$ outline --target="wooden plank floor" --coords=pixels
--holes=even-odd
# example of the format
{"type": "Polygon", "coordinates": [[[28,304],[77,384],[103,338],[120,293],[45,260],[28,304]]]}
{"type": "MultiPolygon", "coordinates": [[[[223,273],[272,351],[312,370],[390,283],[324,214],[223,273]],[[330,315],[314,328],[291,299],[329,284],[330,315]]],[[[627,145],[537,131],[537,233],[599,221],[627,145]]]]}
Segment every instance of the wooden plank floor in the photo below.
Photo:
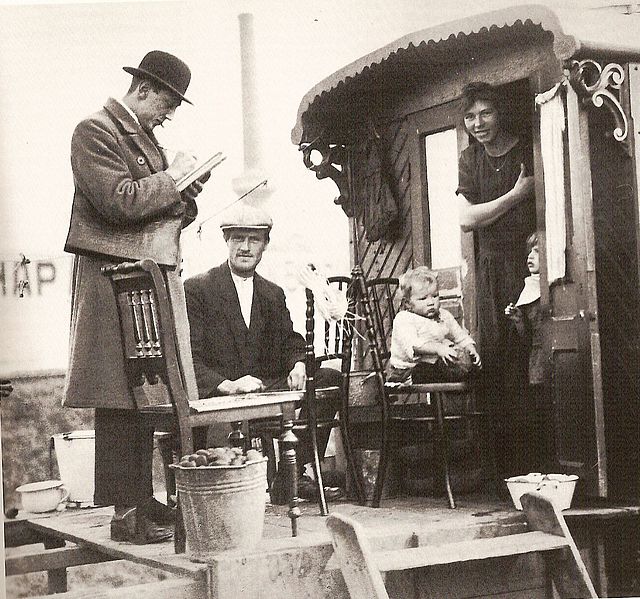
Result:
{"type": "Polygon", "coordinates": [[[23,513],[15,520],[5,521],[5,537],[12,532],[12,527],[19,527],[25,523],[21,520],[28,520],[28,528],[49,537],[53,537],[92,548],[101,553],[116,559],[123,559],[162,570],[175,575],[197,578],[204,577],[206,565],[193,563],[184,555],[175,555],[172,542],[149,545],[138,545],[115,542],[110,539],[110,521],[113,514],[113,508],[85,508],[83,509],[68,509],[64,511],[38,515],[23,513]]]}
{"type": "MultiPolygon", "coordinates": [[[[516,511],[510,504],[473,496],[463,496],[458,499],[458,509],[448,509],[443,498],[410,497],[385,500],[381,508],[364,507],[344,501],[332,503],[329,510],[350,516],[358,521],[370,531],[372,545],[379,550],[390,549],[400,546],[416,546],[483,538],[523,532],[526,528],[522,512],[516,511]]],[[[17,520],[5,520],[5,536],[25,524],[22,520],[28,520],[28,528],[41,534],[91,548],[114,559],[123,559],[162,570],[175,575],[196,578],[204,577],[208,565],[191,562],[185,554],[175,555],[172,542],[142,546],[111,541],[109,535],[109,523],[113,512],[113,508],[84,508],[38,515],[21,513],[17,520]]],[[[286,506],[267,505],[263,537],[258,546],[245,555],[254,556],[286,551],[329,550],[330,538],[325,526],[326,519],[320,515],[316,503],[302,503],[302,516],[298,519],[299,537],[292,538],[286,506]]],[[[637,517],[640,513],[639,506],[601,506],[597,508],[577,508],[564,512],[567,521],[601,519],[630,516],[637,517]]],[[[220,559],[238,558],[240,552],[229,551],[220,553],[220,559]]]]}
{"type": "MultiPolygon", "coordinates": [[[[118,559],[126,559],[182,576],[197,576],[206,566],[192,562],[184,555],[175,555],[172,542],[140,546],[110,541],[109,524],[114,508],[70,508],[64,511],[41,514],[20,513],[17,519],[5,521],[6,534],[11,534],[11,530],[24,525],[23,521],[27,519],[29,529],[73,543],[85,545],[118,559]]],[[[366,526],[376,530],[376,535],[402,537],[427,529],[435,532],[439,529],[465,529],[470,527],[505,526],[523,521],[521,515],[506,504],[496,505],[481,500],[467,501],[462,500],[459,509],[449,510],[442,499],[415,498],[388,500],[383,507],[377,509],[356,505],[343,501],[331,504],[330,509],[354,516],[366,526]]],[[[302,516],[298,519],[299,537],[292,538],[286,506],[273,506],[267,503],[263,538],[256,551],[288,547],[305,546],[330,543],[330,538],[325,526],[325,518],[320,515],[317,505],[312,503],[301,503],[302,516]]]]}

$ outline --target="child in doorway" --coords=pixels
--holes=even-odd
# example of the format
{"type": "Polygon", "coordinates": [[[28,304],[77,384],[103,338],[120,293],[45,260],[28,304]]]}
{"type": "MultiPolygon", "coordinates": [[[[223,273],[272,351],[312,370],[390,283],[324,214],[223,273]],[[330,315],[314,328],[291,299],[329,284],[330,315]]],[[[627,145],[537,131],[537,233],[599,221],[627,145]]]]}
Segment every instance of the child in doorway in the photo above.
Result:
{"type": "Polygon", "coordinates": [[[527,265],[530,275],[524,279],[524,286],[517,301],[506,306],[505,314],[513,323],[528,352],[528,363],[524,364],[526,382],[523,386],[525,390],[522,398],[514,398],[513,412],[510,425],[510,434],[513,445],[513,474],[525,474],[531,471],[545,471],[550,464],[552,436],[550,407],[544,386],[544,359],[543,348],[542,315],[540,304],[540,270],[537,232],[527,237],[527,265]]]}
{"type": "Polygon", "coordinates": [[[401,309],[395,317],[392,330],[391,352],[387,381],[404,384],[453,381],[466,379],[472,369],[481,367],[481,361],[473,339],[457,322],[450,312],[440,307],[439,290],[437,275],[427,267],[421,266],[407,272],[400,278],[401,309]]]}

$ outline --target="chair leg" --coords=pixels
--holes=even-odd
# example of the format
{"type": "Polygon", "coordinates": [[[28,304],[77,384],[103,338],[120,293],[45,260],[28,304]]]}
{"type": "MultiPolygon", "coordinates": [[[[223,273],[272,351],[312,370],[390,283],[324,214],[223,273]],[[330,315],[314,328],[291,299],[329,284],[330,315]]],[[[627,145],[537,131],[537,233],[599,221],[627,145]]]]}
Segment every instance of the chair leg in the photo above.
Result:
{"type": "Polygon", "coordinates": [[[445,430],[443,406],[442,393],[433,393],[436,411],[437,425],[437,443],[439,450],[444,476],[445,485],[449,506],[452,510],[456,507],[452,492],[451,486],[449,466],[449,456],[448,437],[445,430]]]}
{"type": "Polygon", "coordinates": [[[281,468],[287,477],[286,484],[288,490],[289,508],[288,515],[291,521],[292,537],[296,537],[298,532],[297,519],[301,513],[298,505],[297,474],[296,445],[298,440],[293,431],[293,420],[287,417],[283,422],[283,431],[280,438],[281,458],[281,468]]]}
{"type": "Polygon", "coordinates": [[[382,423],[382,439],[377,474],[374,488],[372,504],[373,507],[380,507],[389,460],[389,455],[392,449],[391,435],[389,430],[390,420],[386,419],[382,423]]]}
{"type": "Polygon", "coordinates": [[[172,497],[176,495],[176,488],[175,477],[173,471],[169,466],[174,462],[174,449],[176,440],[174,436],[168,436],[161,434],[156,437],[157,445],[162,460],[165,479],[167,501],[167,505],[171,505],[173,500],[172,497]]]}
{"type": "Polygon", "coordinates": [[[313,453],[313,461],[312,465],[318,487],[318,503],[322,517],[328,515],[328,509],[324,490],[324,486],[322,478],[320,459],[317,438],[317,427],[310,424],[308,428],[310,436],[313,453]]]}
{"type": "Polygon", "coordinates": [[[346,425],[341,419],[339,429],[340,427],[341,438],[347,464],[348,475],[349,475],[354,486],[357,501],[361,505],[365,505],[366,501],[362,471],[356,467],[353,450],[346,425]]]}
{"type": "Polygon", "coordinates": [[[271,484],[273,483],[277,471],[276,464],[276,454],[275,452],[273,435],[268,432],[263,432],[260,436],[263,454],[268,458],[267,467],[267,476],[268,488],[271,488],[271,484]]]}

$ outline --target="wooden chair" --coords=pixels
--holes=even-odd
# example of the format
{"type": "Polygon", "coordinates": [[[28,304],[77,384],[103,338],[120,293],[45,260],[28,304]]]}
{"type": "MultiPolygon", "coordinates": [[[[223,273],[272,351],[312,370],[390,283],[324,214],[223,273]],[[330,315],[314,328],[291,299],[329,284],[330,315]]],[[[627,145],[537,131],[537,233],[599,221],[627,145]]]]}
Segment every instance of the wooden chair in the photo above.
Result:
{"type": "MultiPolygon", "coordinates": [[[[279,418],[282,434],[280,440],[284,450],[291,523],[293,536],[297,535],[296,479],[295,436],[292,431],[295,409],[303,396],[303,392],[260,393],[202,399],[188,397],[182,376],[176,346],[175,325],[165,281],[160,269],[154,261],[147,260],[103,267],[102,273],[111,280],[117,306],[123,345],[125,372],[139,412],[151,426],[158,430],[172,432],[177,435],[179,452],[183,455],[193,453],[193,428],[205,427],[218,422],[232,423],[231,440],[242,439],[241,427],[243,421],[261,418],[279,418]]],[[[184,533],[176,526],[176,552],[184,552],[184,533]]]]}
{"type": "MultiPolygon", "coordinates": [[[[349,315],[342,321],[323,320],[324,341],[322,353],[317,354],[315,346],[316,316],[314,293],[310,289],[306,289],[306,309],[305,328],[306,332],[305,359],[307,378],[305,393],[307,408],[307,415],[305,419],[298,418],[293,423],[294,434],[306,430],[309,435],[313,453],[312,465],[319,490],[318,505],[323,516],[328,515],[328,510],[320,463],[322,459],[318,444],[318,431],[324,429],[339,429],[348,469],[347,473],[352,479],[357,500],[363,505],[365,501],[361,472],[355,468],[348,428],[348,411],[349,377],[351,370],[353,327],[353,318],[349,315]],[[340,361],[341,382],[338,388],[317,388],[316,377],[318,370],[325,362],[340,361]],[[318,402],[322,393],[322,401],[340,401],[340,409],[330,418],[318,418],[318,402]]],[[[352,291],[350,286],[351,278],[344,276],[328,277],[329,284],[346,293],[349,305],[353,307],[352,291]]],[[[260,435],[266,442],[267,448],[271,448],[269,423],[252,423],[252,435],[260,435]]]]}
{"type": "Polygon", "coordinates": [[[396,571],[462,562],[533,553],[541,554],[560,598],[598,598],[586,568],[560,510],[551,502],[539,493],[528,493],[521,498],[529,529],[527,532],[502,536],[376,552],[372,550],[364,527],[355,521],[339,514],[330,515],[326,523],[332,537],[333,546],[351,598],[356,599],[389,599],[381,572],[396,571]]]}
{"type": "Polygon", "coordinates": [[[347,475],[351,477],[358,502],[364,506],[365,498],[362,474],[355,464],[349,432],[349,383],[352,361],[354,298],[350,277],[328,277],[328,282],[334,285],[340,290],[345,290],[349,308],[347,316],[341,321],[324,320],[324,335],[323,352],[317,356],[315,346],[315,299],[312,290],[306,288],[306,358],[307,378],[306,391],[309,409],[308,419],[306,423],[300,422],[301,427],[306,427],[310,432],[313,448],[313,467],[320,490],[320,507],[322,515],[328,514],[324,493],[317,439],[317,429],[326,427],[339,429],[347,463],[347,475]],[[316,376],[317,370],[324,362],[340,359],[341,371],[341,385],[337,393],[341,403],[337,418],[321,420],[317,418],[316,376]]]}
{"type": "MultiPolygon", "coordinates": [[[[449,507],[456,508],[452,491],[449,460],[449,425],[455,422],[463,423],[482,414],[469,405],[471,390],[468,382],[452,382],[417,384],[402,386],[387,383],[385,369],[390,353],[390,343],[392,324],[400,302],[398,291],[399,279],[394,277],[383,277],[366,280],[360,268],[354,269],[354,283],[357,287],[365,322],[368,345],[368,355],[375,377],[381,410],[382,428],[381,452],[373,498],[373,507],[380,506],[390,454],[394,451],[396,435],[403,429],[431,430],[434,434],[434,447],[439,455],[449,507]],[[405,403],[397,398],[417,395],[428,398],[428,402],[405,403]],[[454,396],[457,400],[454,406],[445,407],[454,396]]],[[[451,307],[456,300],[456,287],[448,294],[444,284],[441,288],[441,300],[445,307],[451,307]]]]}

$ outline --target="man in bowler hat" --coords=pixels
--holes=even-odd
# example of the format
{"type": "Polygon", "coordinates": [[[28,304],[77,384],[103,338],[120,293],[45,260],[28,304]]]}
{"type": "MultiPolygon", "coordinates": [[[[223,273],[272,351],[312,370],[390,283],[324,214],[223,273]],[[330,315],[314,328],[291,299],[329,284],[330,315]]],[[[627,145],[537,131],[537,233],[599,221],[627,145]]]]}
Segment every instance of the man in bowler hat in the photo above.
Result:
{"type": "Polygon", "coordinates": [[[162,266],[176,323],[177,341],[183,368],[192,368],[184,292],[180,278],[179,230],[193,222],[197,213],[196,199],[206,179],[194,182],[180,193],[175,182],[194,168],[197,158],[186,152],[178,152],[169,164],[152,131],[155,127],[171,120],[180,104],[189,101],[185,96],[191,76],[188,66],[178,58],[163,51],[150,51],[136,67],[123,67],[132,77],[131,85],[121,101],[110,97],[102,109],[79,123],[71,138],[71,162],[75,188],[70,225],[65,250],[75,254],[73,281],[70,356],[63,401],[64,406],[95,408],[95,505],[115,505],[111,528],[111,539],[142,544],[165,541],[171,537],[171,531],[158,525],[175,521],[175,511],[153,499],[152,476],[153,431],[140,420],[126,379],[116,306],[109,280],[100,273],[101,266],[119,261],[152,258],[162,266]],[[172,236],[163,235],[162,231],[172,226],[177,233],[172,236]]]}

